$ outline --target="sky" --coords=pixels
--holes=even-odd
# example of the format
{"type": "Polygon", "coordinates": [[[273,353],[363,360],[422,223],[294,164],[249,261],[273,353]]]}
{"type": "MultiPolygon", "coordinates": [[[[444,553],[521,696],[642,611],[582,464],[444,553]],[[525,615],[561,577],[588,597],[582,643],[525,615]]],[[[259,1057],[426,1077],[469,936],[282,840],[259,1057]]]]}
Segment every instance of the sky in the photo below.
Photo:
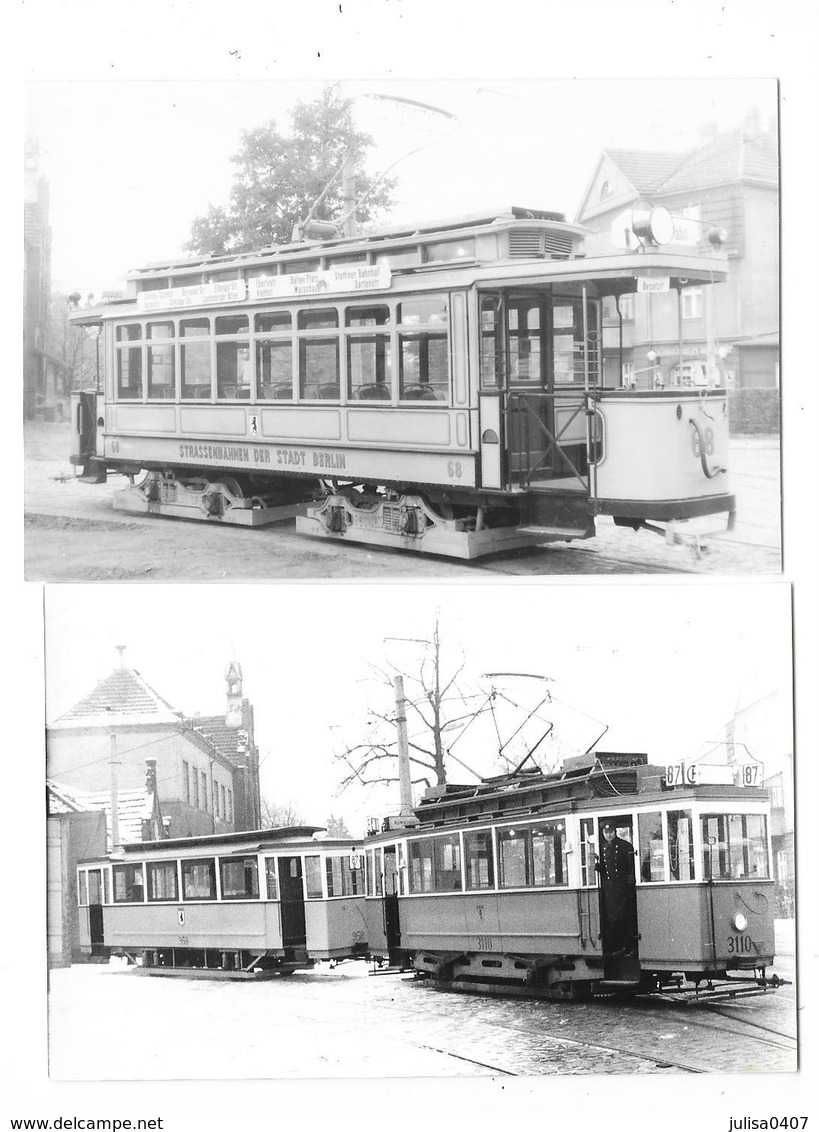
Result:
{"type": "MultiPolygon", "coordinates": [[[[699,144],[701,128],[710,122],[728,130],[756,110],[764,124],[777,118],[777,83],[772,79],[666,79],[414,80],[345,78],[339,82],[341,94],[353,100],[356,124],[374,139],[367,170],[398,177],[391,219],[397,222],[435,219],[512,204],[561,211],[573,220],[602,148],[612,147],[684,151],[699,144]],[[415,100],[436,109],[427,112],[395,100],[415,100]]],[[[54,287],[96,294],[121,284],[126,272],[146,263],[180,254],[194,218],[213,205],[228,204],[233,171],[230,157],[238,151],[241,132],[273,120],[286,132],[295,102],[315,99],[325,83],[318,81],[211,80],[110,80],[32,81],[26,87],[26,129],[39,143],[42,170],[49,180],[54,287]]]]}
{"type": "MultiPolygon", "coordinates": [[[[614,582],[602,586],[576,585],[331,585],[231,586],[228,598],[224,586],[58,586],[46,592],[46,717],[51,722],[91,690],[120,663],[115,645],[126,645],[125,661],[179,712],[216,714],[225,709],[224,667],[234,658],[243,665],[244,693],[254,706],[263,797],[295,805],[305,821],[321,825],[330,814],[344,817],[353,836],[361,835],[367,819],[396,811],[398,787],[338,789],[344,770],[334,757],[372,734],[371,712],[388,715],[393,709],[392,690],[372,669],[416,674],[439,617],[444,676],[464,664],[458,685],[469,713],[493,687],[497,692],[495,719],[486,712],[460,737],[452,733],[451,781],[469,781],[505,768],[498,758],[498,745],[517,763],[552,724],[554,729],[537,749],[537,760],[552,761],[585,751],[606,730],[598,749],[646,752],[658,764],[696,758],[706,747],[724,740],[724,727],[736,710],[775,690],[791,705],[790,592],[786,585],[660,585],[647,590],[614,582]]],[[[788,710],[781,719],[779,750],[752,751],[774,773],[774,762],[792,748],[788,710]]],[[[462,711],[453,688],[452,708],[462,711]]]]}

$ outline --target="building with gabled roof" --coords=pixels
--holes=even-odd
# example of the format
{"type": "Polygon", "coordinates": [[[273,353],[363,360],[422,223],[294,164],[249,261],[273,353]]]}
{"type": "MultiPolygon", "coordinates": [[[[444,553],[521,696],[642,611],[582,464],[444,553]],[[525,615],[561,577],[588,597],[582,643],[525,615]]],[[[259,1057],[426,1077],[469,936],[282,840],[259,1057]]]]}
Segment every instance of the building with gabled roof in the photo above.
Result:
{"type": "Polygon", "coordinates": [[[129,808],[145,796],[145,761],[155,762],[155,796],[169,835],[190,836],[254,829],[260,827],[259,766],[252,706],[242,696],[241,669],[232,663],[226,671],[227,699],[224,715],[188,718],[179,712],[134,669],[122,662],[86,695],[47,726],[48,775],[62,794],[92,808],[108,798],[115,792],[118,799],[118,843],[143,836],[138,822],[130,822],[129,808]]]}
{"type": "MultiPolygon", "coordinates": [[[[600,155],[579,206],[575,219],[596,233],[586,241],[587,254],[601,253],[619,245],[624,215],[643,202],[667,208],[676,222],[673,242],[704,245],[710,233],[723,229],[729,262],[729,282],[719,287],[690,287],[664,294],[637,294],[621,299],[619,316],[614,299],[607,302],[604,312],[603,350],[606,385],[640,388],[717,383],[739,392],[779,386],[779,157],[776,124],[762,125],[757,114],[750,114],[742,125],[722,133],[709,126],[696,148],[675,152],[606,148],[600,155]]],[[[752,395],[730,396],[733,416],[753,402],[752,395]]]]}

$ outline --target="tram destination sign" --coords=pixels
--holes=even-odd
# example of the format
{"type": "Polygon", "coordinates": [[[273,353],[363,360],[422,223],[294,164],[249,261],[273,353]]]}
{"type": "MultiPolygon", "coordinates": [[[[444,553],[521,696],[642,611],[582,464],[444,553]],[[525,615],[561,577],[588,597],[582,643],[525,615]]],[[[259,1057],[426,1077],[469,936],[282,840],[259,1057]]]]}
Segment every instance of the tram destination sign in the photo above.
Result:
{"type": "Polygon", "coordinates": [[[263,299],[389,289],[391,282],[391,271],[386,264],[362,265],[343,265],[324,270],[254,278],[248,281],[248,297],[251,301],[263,299]]]}
{"type": "Polygon", "coordinates": [[[246,297],[246,284],[244,280],[224,280],[226,281],[180,287],[138,292],[137,305],[139,309],[147,312],[244,301],[246,297]]]}
{"type": "Polygon", "coordinates": [[[666,787],[701,785],[737,785],[747,787],[757,787],[763,785],[764,769],[761,763],[746,763],[736,766],[683,762],[669,764],[666,768],[664,783],[666,787]]]}

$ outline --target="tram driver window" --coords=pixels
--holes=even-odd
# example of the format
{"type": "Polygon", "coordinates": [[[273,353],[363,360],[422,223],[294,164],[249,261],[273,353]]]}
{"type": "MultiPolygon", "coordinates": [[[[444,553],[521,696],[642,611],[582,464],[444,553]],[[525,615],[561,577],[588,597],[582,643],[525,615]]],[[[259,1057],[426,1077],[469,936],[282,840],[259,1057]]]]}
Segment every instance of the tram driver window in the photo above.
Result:
{"type": "Polygon", "coordinates": [[[668,847],[670,880],[675,881],[689,881],[694,879],[694,852],[692,819],[690,810],[669,811],[667,816],[668,832],[668,847]]]}
{"type": "Polygon", "coordinates": [[[323,895],[321,867],[321,857],[314,855],[304,857],[305,867],[305,874],[306,895],[308,899],[321,899],[323,895]]]}
{"type": "Polygon", "coordinates": [[[137,864],[119,865],[113,865],[113,898],[115,903],[143,902],[144,898],[144,881],[142,863],[137,864]]]}
{"type": "Polygon", "coordinates": [[[703,879],[735,879],[770,877],[767,847],[767,825],[764,815],[723,814],[719,815],[703,815],[701,819],[703,848],[703,879]]]}

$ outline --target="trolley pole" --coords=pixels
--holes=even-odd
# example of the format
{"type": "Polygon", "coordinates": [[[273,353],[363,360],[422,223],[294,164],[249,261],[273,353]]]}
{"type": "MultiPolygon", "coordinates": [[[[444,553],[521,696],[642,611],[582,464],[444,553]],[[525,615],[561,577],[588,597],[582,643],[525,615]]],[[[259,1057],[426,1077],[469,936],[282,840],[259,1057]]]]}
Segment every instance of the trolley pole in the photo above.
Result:
{"type": "Polygon", "coordinates": [[[400,790],[400,818],[413,818],[412,792],[407,729],[405,700],[404,695],[403,678],[399,675],[395,675],[394,680],[396,707],[396,721],[398,737],[399,782],[400,790]]]}
{"type": "Polygon", "coordinates": [[[112,852],[116,851],[119,841],[118,812],[118,794],[117,771],[118,764],[116,734],[112,731],[110,738],[111,803],[111,846],[112,852]]]}
{"type": "Polygon", "coordinates": [[[342,179],[342,216],[344,217],[343,234],[348,237],[357,235],[356,214],[356,186],[354,170],[354,156],[351,150],[344,160],[342,179]]]}

